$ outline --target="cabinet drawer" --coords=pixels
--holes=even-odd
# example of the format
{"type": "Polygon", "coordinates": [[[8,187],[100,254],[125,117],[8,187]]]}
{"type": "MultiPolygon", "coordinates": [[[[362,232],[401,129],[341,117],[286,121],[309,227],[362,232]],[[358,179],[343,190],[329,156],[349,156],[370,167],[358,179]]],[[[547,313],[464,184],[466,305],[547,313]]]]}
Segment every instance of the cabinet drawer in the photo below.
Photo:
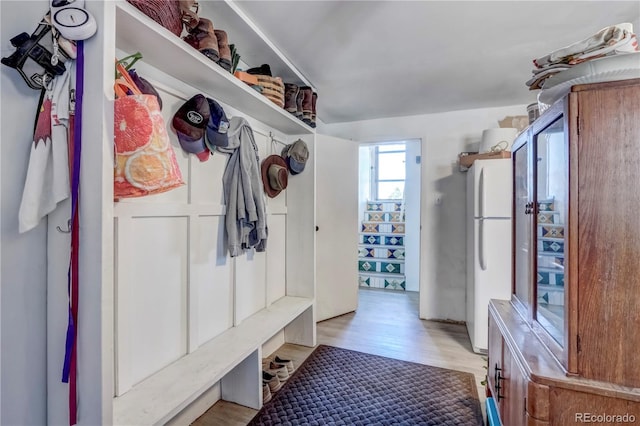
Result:
{"type": "Polygon", "coordinates": [[[526,408],[527,386],[528,381],[524,372],[517,360],[512,354],[507,344],[503,345],[503,375],[502,386],[504,390],[504,398],[501,402],[501,417],[505,425],[515,426],[527,424],[526,414],[526,408]]]}

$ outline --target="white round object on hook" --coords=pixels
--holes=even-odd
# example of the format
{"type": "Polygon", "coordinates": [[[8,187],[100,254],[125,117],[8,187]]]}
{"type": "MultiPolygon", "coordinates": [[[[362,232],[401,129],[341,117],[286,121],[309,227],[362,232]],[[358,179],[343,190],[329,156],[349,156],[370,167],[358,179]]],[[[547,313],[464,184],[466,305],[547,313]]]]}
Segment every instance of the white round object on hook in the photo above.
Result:
{"type": "Polygon", "coordinates": [[[51,22],[64,38],[71,40],[84,40],[93,36],[97,30],[97,24],[95,19],[84,7],[84,0],[67,1],[51,0],[51,22]]]}

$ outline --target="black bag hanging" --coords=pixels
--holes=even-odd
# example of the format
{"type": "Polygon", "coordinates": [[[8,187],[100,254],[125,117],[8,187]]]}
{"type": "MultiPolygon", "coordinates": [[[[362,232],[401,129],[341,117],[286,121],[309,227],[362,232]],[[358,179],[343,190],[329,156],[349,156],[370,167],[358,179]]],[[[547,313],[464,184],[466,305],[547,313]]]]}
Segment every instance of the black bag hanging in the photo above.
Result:
{"type": "Polygon", "coordinates": [[[25,32],[18,34],[9,41],[17,50],[9,56],[1,58],[1,63],[17,70],[29,87],[38,90],[44,89],[55,76],[62,75],[66,70],[64,63],[69,58],[63,49],[59,49],[52,33],[52,27],[44,18],[31,35],[25,32]]]}

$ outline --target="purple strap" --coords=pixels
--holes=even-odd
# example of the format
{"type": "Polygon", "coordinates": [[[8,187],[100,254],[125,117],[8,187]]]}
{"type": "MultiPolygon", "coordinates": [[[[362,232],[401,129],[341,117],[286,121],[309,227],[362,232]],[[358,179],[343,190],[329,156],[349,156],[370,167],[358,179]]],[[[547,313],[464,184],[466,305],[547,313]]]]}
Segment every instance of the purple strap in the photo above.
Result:
{"type": "Polygon", "coordinates": [[[82,127],[82,108],[83,100],[84,78],[84,63],[83,40],[77,41],[76,87],[76,99],[75,112],[74,135],[74,149],[72,187],[72,210],[74,215],[78,214],[79,186],[80,174],[81,145],[82,127]]]}
{"type": "Polygon", "coordinates": [[[69,417],[70,425],[76,424],[77,420],[77,342],[78,320],[78,288],[79,278],[78,274],[79,238],[79,212],[78,208],[79,196],[81,145],[82,121],[82,101],[84,81],[84,62],[83,41],[77,41],[76,77],[75,98],[75,119],[73,125],[73,159],[71,167],[71,198],[72,202],[71,219],[72,226],[71,239],[71,252],[68,276],[69,310],[65,349],[65,355],[62,376],[62,381],[69,384],[69,417]]]}

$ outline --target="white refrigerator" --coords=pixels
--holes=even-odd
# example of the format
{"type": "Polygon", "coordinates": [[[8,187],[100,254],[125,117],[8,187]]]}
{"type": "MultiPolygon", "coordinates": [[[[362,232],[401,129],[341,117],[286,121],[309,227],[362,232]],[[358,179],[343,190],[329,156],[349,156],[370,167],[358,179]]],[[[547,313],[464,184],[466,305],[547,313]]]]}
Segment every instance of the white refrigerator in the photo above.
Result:
{"type": "Polygon", "coordinates": [[[467,178],[467,277],[466,300],[466,323],[473,350],[478,353],[486,353],[488,345],[488,304],[490,299],[510,299],[511,294],[512,246],[511,234],[512,188],[512,166],[511,159],[494,159],[490,160],[476,160],[468,171],[467,178]]]}

